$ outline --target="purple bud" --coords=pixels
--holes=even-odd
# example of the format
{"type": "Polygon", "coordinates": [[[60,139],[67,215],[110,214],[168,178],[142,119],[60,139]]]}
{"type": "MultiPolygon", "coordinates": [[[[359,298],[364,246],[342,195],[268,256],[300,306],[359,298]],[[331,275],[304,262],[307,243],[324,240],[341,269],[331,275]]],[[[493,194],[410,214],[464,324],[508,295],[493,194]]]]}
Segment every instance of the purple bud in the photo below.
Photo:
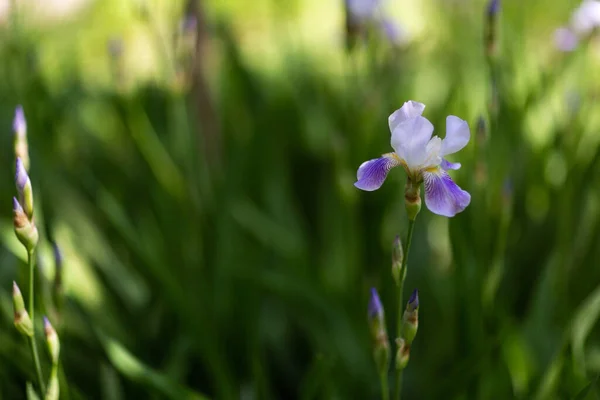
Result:
{"type": "Polygon", "coordinates": [[[52,326],[50,322],[46,316],[43,317],[44,330],[47,331],[52,329],[52,326]]]}
{"type": "Polygon", "coordinates": [[[372,287],[371,294],[368,311],[369,315],[369,318],[373,319],[376,318],[381,318],[383,315],[383,306],[381,302],[376,289],[372,287]]]}
{"type": "Polygon", "coordinates": [[[498,12],[500,8],[500,0],[490,0],[490,2],[488,4],[487,12],[488,16],[495,16],[498,12]]]}
{"type": "Polygon", "coordinates": [[[410,310],[408,311],[413,311],[417,309],[419,306],[418,289],[414,289],[409,299],[407,307],[410,310]]]}
{"type": "Polygon", "coordinates": [[[20,105],[16,107],[15,112],[13,123],[13,129],[16,134],[20,136],[25,135],[26,131],[26,121],[23,109],[21,105],[20,105]]]}
{"type": "Polygon", "coordinates": [[[29,178],[26,170],[22,161],[19,156],[16,161],[16,165],[15,180],[17,190],[20,198],[22,198],[25,187],[29,178]]]}

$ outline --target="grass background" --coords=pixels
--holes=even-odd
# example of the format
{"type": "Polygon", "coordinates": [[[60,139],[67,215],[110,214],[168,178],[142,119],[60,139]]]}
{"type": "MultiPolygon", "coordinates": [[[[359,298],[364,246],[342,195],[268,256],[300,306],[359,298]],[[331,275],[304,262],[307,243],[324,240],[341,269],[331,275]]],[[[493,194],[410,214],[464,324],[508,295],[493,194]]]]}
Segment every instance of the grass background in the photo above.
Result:
{"type": "MultiPolygon", "coordinates": [[[[97,0],[70,16],[52,17],[26,8],[2,19],[0,49],[0,157],[0,371],[0,399],[24,398],[25,382],[34,378],[28,348],[12,326],[11,283],[15,279],[26,293],[25,253],[13,236],[11,206],[14,190],[11,122],[16,104],[23,104],[27,118],[37,223],[40,230],[38,315],[48,314],[60,329],[62,369],[68,381],[61,399],[174,398],[255,399],[378,398],[379,389],[371,354],[366,312],[370,287],[377,287],[386,307],[388,327],[395,326],[396,291],[391,275],[391,245],[396,234],[406,235],[402,171],[394,171],[378,192],[363,193],[352,186],[359,163],[390,151],[387,116],[409,99],[426,103],[425,116],[443,133],[446,115],[454,114],[470,122],[472,141],[451,160],[463,163],[452,177],[473,196],[469,208],[451,220],[422,211],[417,222],[405,289],[420,288],[420,326],[404,381],[404,398],[487,399],[571,399],[600,372],[600,269],[598,265],[600,230],[600,108],[598,104],[600,45],[594,38],[567,55],[554,49],[553,30],[567,23],[577,1],[504,0],[498,19],[497,57],[488,61],[484,44],[486,3],[473,0],[389,1],[384,10],[411,35],[407,44],[397,48],[376,33],[350,51],[346,50],[343,1],[208,0],[204,2],[97,0]],[[50,294],[55,269],[51,243],[56,241],[64,254],[65,307],[58,315],[50,294]],[[200,16],[197,32],[180,33],[179,22],[193,7],[200,16]]],[[[45,375],[50,369],[46,355],[41,358],[45,375]]]]}

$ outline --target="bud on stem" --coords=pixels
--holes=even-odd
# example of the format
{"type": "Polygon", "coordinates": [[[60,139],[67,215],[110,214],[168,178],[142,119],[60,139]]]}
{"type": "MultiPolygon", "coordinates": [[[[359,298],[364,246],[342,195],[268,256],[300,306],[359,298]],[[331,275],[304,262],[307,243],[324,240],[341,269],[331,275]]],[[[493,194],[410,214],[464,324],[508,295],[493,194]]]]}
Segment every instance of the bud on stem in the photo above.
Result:
{"type": "Polygon", "coordinates": [[[401,336],[409,347],[411,345],[416,335],[418,328],[418,310],[419,304],[418,291],[419,290],[415,289],[412,294],[407,304],[407,306],[403,314],[403,320],[401,336]]]}
{"type": "Polygon", "coordinates": [[[21,158],[16,158],[16,164],[15,181],[17,192],[17,197],[25,213],[30,220],[33,216],[34,209],[33,204],[33,194],[31,182],[21,158]]]}
{"type": "Polygon", "coordinates": [[[32,219],[29,219],[18,200],[13,197],[13,221],[15,233],[18,239],[26,248],[30,253],[36,247],[39,237],[38,231],[32,219]]]}
{"type": "Polygon", "coordinates": [[[396,358],[396,370],[403,370],[407,366],[410,356],[410,351],[412,343],[416,335],[418,328],[418,309],[419,305],[418,290],[415,288],[408,302],[402,317],[402,322],[399,336],[396,340],[397,347],[396,358]]]}
{"type": "Polygon", "coordinates": [[[369,319],[373,344],[373,352],[378,371],[381,376],[386,375],[389,367],[390,355],[390,348],[385,321],[384,310],[377,292],[375,288],[371,288],[371,296],[369,304],[369,319]]]}
{"type": "Polygon", "coordinates": [[[44,317],[44,331],[46,339],[48,350],[51,357],[52,363],[53,365],[57,365],[59,359],[60,345],[58,336],[55,330],[51,324],[47,317],[44,317]]]}
{"type": "Polygon", "coordinates": [[[19,288],[15,282],[13,282],[13,292],[12,292],[14,312],[14,324],[17,330],[22,334],[28,337],[32,337],[34,333],[33,323],[27,311],[26,310],[23,297],[19,288]]]}

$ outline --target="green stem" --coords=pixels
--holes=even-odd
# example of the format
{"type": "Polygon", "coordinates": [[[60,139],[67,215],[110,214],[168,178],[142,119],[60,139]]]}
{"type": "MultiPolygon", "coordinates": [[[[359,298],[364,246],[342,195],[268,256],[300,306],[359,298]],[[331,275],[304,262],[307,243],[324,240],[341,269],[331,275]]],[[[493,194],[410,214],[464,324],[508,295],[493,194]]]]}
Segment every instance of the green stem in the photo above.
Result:
{"type": "Polygon", "coordinates": [[[34,334],[29,338],[29,342],[32,354],[33,359],[35,366],[38,384],[43,398],[45,391],[45,386],[42,375],[40,362],[35,338],[35,325],[34,302],[34,263],[33,250],[28,251],[29,279],[29,297],[28,312],[34,326],[34,334]]]}
{"type": "Polygon", "coordinates": [[[382,400],[389,400],[389,392],[388,379],[388,375],[387,371],[384,373],[380,374],[381,392],[382,392],[381,396],[382,400]]]}
{"type": "MultiPolygon", "coordinates": [[[[404,256],[402,262],[400,274],[401,280],[399,287],[398,300],[397,336],[399,338],[402,331],[403,319],[402,317],[404,309],[403,294],[403,289],[406,275],[408,258],[415,224],[415,220],[409,220],[408,230],[406,242],[405,241],[404,256]]],[[[394,399],[401,400],[402,378],[403,370],[397,370],[396,385],[394,399]]]]}

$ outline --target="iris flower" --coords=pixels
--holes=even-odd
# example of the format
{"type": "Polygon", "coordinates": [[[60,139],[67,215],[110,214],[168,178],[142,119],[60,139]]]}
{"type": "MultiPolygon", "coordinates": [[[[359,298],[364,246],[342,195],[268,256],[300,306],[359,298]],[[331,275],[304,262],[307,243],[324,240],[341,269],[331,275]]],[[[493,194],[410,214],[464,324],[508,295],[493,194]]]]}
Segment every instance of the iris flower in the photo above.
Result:
{"type": "Polygon", "coordinates": [[[391,133],[391,145],[395,152],[385,154],[378,158],[363,162],[358,169],[356,187],[362,190],[371,191],[379,189],[385,180],[389,171],[394,167],[402,166],[406,173],[409,183],[418,188],[422,182],[425,186],[425,202],[428,209],[436,214],[451,217],[462,211],[469,205],[471,198],[470,194],[454,183],[447,171],[460,169],[460,163],[450,163],[445,157],[457,152],[466,146],[470,138],[470,132],[468,124],[463,120],[455,116],[448,116],[446,120],[446,135],[443,140],[437,136],[432,136],[434,128],[430,121],[421,115],[426,105],[413,101],[407,101],[402,107],[391,114],[388,120],[391,133]]]}

